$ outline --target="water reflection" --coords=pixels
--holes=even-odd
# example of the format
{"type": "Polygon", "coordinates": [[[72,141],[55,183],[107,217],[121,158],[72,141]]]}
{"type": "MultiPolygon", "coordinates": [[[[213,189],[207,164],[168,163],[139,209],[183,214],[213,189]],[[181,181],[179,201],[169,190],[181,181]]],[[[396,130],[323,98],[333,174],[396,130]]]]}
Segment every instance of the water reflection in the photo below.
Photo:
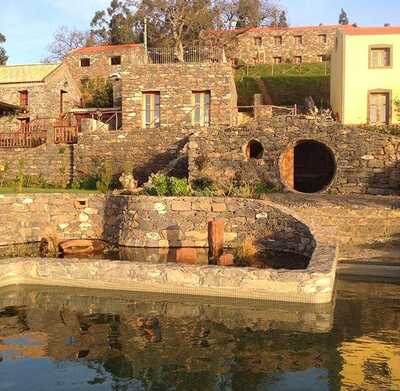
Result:
{"type": "Polygon", "coordinates": [[[0,390],[26,389],[27,383],[30,390],[208,390],[355,390],[400,389],[399,335],[400,305],[400,287],[395,285],[352,283],[339,280],[335,304],[325,306],[288,305],[272,303],[207,299],[56,288],[30,287],[7,288],[0,291],[0,390]]]}

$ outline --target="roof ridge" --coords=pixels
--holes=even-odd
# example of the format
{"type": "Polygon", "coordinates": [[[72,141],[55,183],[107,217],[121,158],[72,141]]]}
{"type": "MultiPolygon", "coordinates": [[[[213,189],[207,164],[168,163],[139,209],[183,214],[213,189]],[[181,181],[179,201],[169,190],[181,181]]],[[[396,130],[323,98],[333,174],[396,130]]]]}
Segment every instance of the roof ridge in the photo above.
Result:
{"type": "Polygon", "coordinates": [[[4,65],[0,66],[0,70],[2,67],[7,68],[15,67],[30,66],[55,66],[63,64],[61,63],[63,62],[59,62],[57,63],[41,63],[23,64],[18,64],[4,65]]]}

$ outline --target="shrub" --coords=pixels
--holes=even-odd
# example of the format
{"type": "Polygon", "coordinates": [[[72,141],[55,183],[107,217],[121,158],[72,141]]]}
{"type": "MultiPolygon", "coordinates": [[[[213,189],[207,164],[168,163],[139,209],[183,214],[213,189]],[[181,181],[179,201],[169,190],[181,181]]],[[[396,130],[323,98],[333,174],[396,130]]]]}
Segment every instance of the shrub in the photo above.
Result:
{"type": "Polygon", "coordinates": [[[169,195],[169,185],[168,183],[169,181],[167,176],[160,174],[152,174],[150,177],[150,186],[148,190],[149,195],[164,196],[169,195]]]}
{"type": "Polygon", "coordinates": [[[148,195],[161,196],[188,196],[193,195],[189,184],[186,178],[169,177],[165,175],[161,174],[153,174],[150,178],[150,185],[147,190],[148,195]]]}
{"type": "Polygon", "coordinates": [[[103,163],[103,164],[100,170],[100,173],[98,181],[96,183],[96,189],[103,193],[105,193],[109,190],[110,190],[113,179],[113,165],[112,161],[108,160],[103,163]]]}
{"type": "Polygon", "coordinates": [[[192,185],[193,187],[195,197],[196,196],[198,196],[211,197],[216,195],[216,190],[213,182],[210,178],[202,177],[204,178],[199,178],[193,181],[192,185]]]}
{"type": "Polygon", "coordinates": [[[169,191],[170,195],[177,196],[188,196],[192,193],[188,182],[186,178],[180,178],[173,177],[169,178],[169,191]]]}
{"type": "Polygon", "coordinates": [[[0,187],[3,187],[6,183],[6,179],[8,174],[9,168],[9,163],[7,162],[3,163],[5,164],[0,163],[0,187]]]}
{"type": "Polygon", "coordinates": [[[236,249],[235,250],[234,255],[235,263],[241,265],[247,265],[253,256],[254,257],[259,251],[259,249],[255,243],[255,242],[254,238],[249,236],[250,237],[246,237],[242,244],[236,249]]]}
{"type": "Polygon", "coordinates": [[[56,187],[56,186],[48,182],[42,175],[34,176],[26,176],[28,175],[24,176],[23,187],[28,188],[34,188],[51,189],[56,187]]]}
{"type": "Polygon", "coordinates": [[[18,171],[17,176],[15,181],[16,191],[21,192],[24,186],[25,176],[24,170],[25,164],[25,163],[22,159],[18,161],[18,171]]]}
{"type": "Polygon", "coordinates": [[[71,183],[71,189],[80,190],[78,189],[87,190],[96,190],[97,188],[96,184],[100,179],[99,175],[94,173],[94,174],[87,175],[75,180],[71,183]]]}
{"type": "Polygon", "coordinates": [[[112,84],[110,80],[99,77],[89,80],[81,87],[81,91],[83,103],[85,107],[104,108],[113,107],[113,88],[112,84]]]}

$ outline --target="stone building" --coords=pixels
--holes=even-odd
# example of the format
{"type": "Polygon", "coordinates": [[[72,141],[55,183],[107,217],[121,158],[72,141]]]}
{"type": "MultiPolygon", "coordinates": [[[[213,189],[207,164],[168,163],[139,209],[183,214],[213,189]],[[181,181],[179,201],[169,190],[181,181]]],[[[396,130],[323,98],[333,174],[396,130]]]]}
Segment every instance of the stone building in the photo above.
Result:
{"type": "Polygon", "coordinates": [[[318,26],[278,28],[264,27],[222,31],[210,32],[205,33],[203,37],[205,41],[210,41],[217,45],[226,47],[228,57],[235,62],[243,62],[247,64],[255,64],[304,63],[313,63],[322,62],[328,59],[333,48],[337,29],[347,28],[340,25],[321,25],[318,26]]]}
{"type": "Polygon", "coordinates": [[[63,64],[39,64],[37,65],[26,65],[6,66],[0,67],[0,100],[10,105],[19,107],[19,114],[11,113],[0,117],[0,130],[4,132],[18,130],[23,125],[40,118],[58,118],[61,113],[67,112],[72,108],[80,104],[80,92],[67,67],[63,64]]]}
{"type": "Polygon", "coordinates": [[[126,44],[124,45],[111,45],[80,48],[73,50],[65,57],[64,62],[68,67],[75,80],[79,83],[84,83],[87,79],[98,77],[107,78],[112,75],[120,73],[126,64],[134,61],[136,56],[143,54],[143,47],[139,44],[126,44]]]}
{"type": "Polygon", "coordinates": [[[123,124],[124,130],[131,130],[135,128],[183,127],[206,127],[214,125],[230,125],[234,123],[237,110],[237,96],[232,67],[228,64],[218,63],[170,63],[164,64],[127,65],[122,73],[122,96],[123,124]]]}

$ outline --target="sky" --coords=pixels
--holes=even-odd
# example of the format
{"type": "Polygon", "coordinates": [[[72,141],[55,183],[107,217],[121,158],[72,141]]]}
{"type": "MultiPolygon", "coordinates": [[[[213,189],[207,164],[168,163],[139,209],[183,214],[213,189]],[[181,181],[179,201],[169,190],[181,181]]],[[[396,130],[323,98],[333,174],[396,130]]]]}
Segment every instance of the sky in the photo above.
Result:
{"type": "MultiPolygon", "coordinates": [[[[5,45],[9,58],[8,64],[36,63],[48,55],[47,48],[52,40],[52,36],[59,26],[64,25],[71,28],[87,30],[95,11],[106,8],[111,0],[0,0],[0,32],[6,36],[7,41],[5,45]]],[[[333,24],[337,23],[341,7],[345,8],[351,22],[355,22],[361,25],[374,25],[383,26],[384,22],[394,25],[400,25],[400,0],[382,0],[378,1],[368,0],[280,0],[280,4],[287,9],[290,25],[316,25],[320,23],[333,24]]]]}

